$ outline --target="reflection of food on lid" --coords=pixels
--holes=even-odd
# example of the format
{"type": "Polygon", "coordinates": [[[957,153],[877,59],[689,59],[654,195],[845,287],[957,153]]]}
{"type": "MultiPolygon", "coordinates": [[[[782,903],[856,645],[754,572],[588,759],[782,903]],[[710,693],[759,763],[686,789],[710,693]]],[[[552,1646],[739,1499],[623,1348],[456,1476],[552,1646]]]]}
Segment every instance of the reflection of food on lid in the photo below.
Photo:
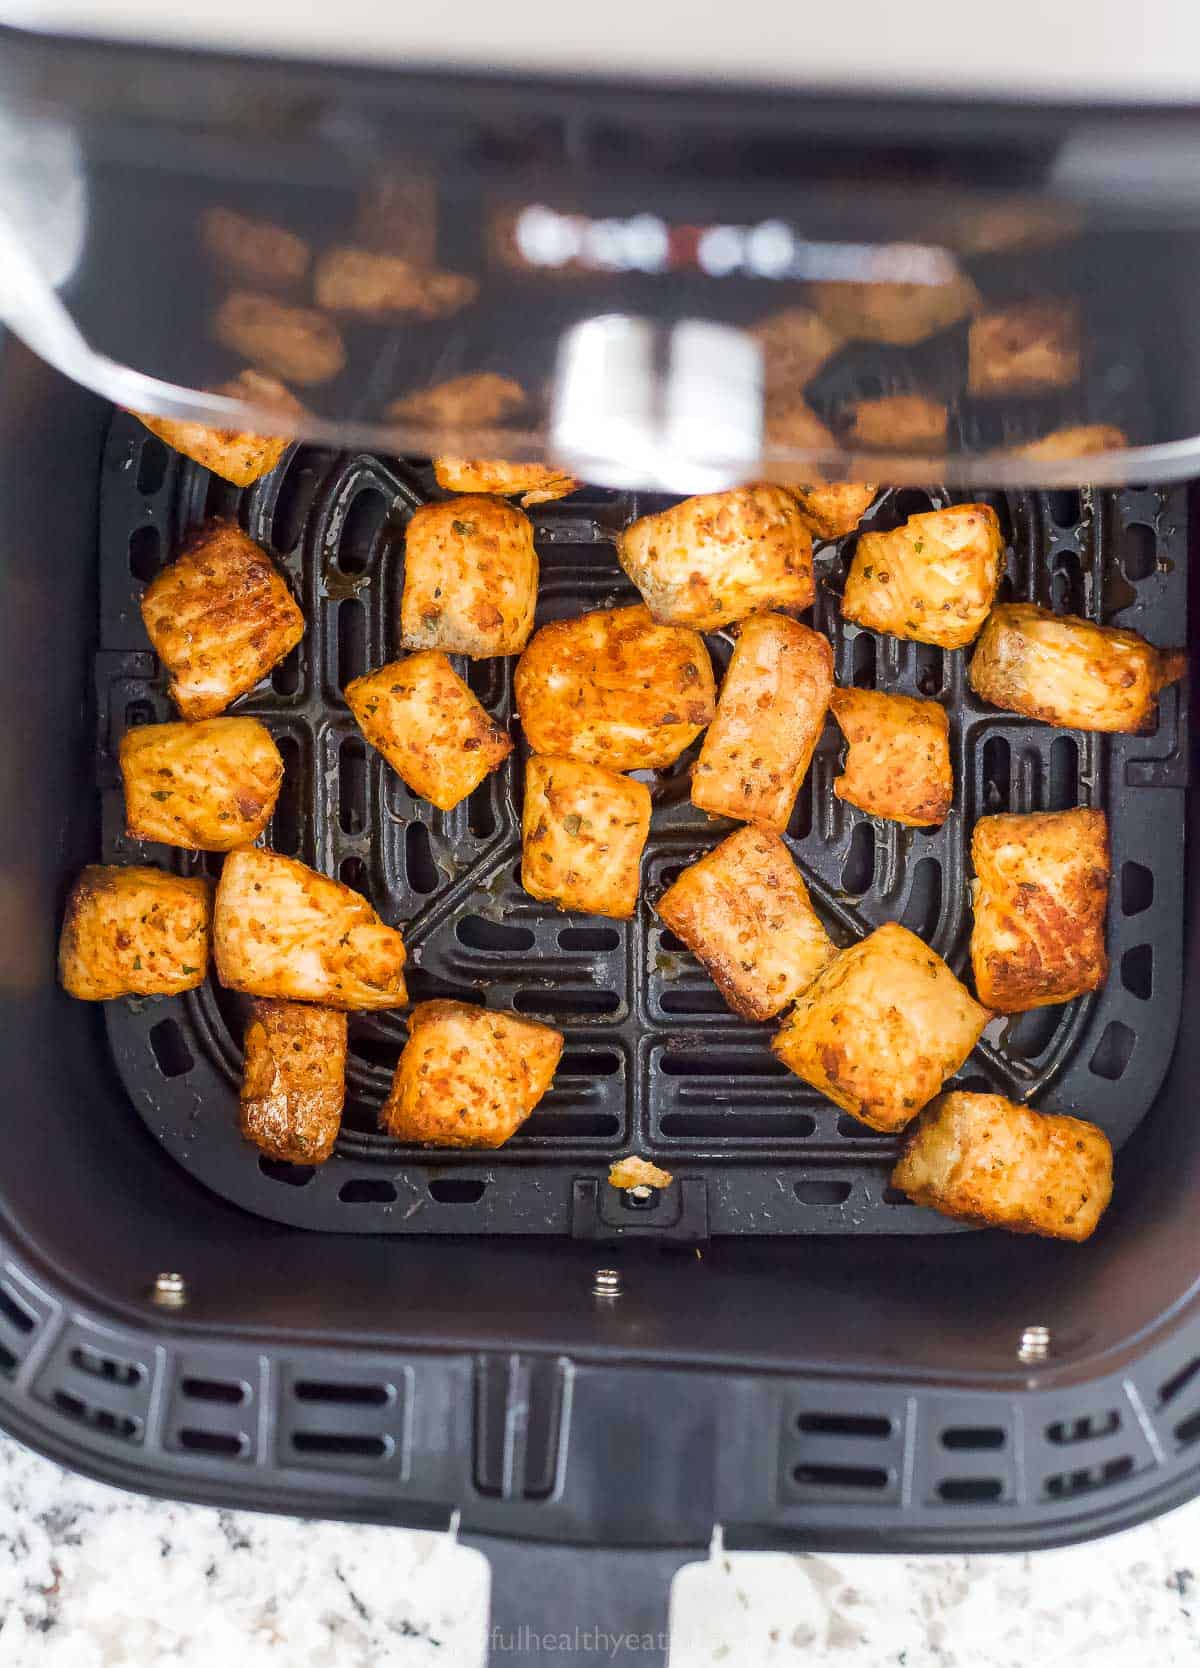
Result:
{"type": "Polygon", "coordinates": [[[1036,441],[1008,448],[1008,455],[1043,461],[1068,461],[1077,457],[1086,457],[1127,448],[1130,442],[1124,431],[1118,427],[1106,423],[1066,427],[1052,432],[1036,441]]]}
{"type": "Polygon", "coordinates": [[[1050,205],[1038,203],[1003,202],[994,204],[965,207],[952,213],[945,239],[962,254],[983,254],[1010,250],[1040,248],[1076,235],[1083,225],[1080,211],[1062,204],[1050,205]]]}
{"type": "Polygon", "coordinates": [[[304,386],[325,382],[338,374],[345,364],[345,349],[338,327],[322,313],[310,308],[289,306],[268,295],[250,291],[234,291],[225,299],[214,318],[213,330],[216,340],[262,370],[304,386]]]}
{"type": "Polygon", "coordinates": [[[383,170],[365,189],[355,218],[353,241],[357,247],[386,251],[425,269],[433,268],[436,257],[437,220],[437,194],[433,180],[419,172],[404,170],[383,170]]]}
{"type": "Polygon", "coordinates": [[[846,338],[902,345],[913,344],[954,325],[978,309],[980,298],[969,277],[959,273],[949,284],[932,284],[822,282],[811,286],[811,301],[826,324],[846,338]]]}
{"type": "Polygon", "coordinates": [[[969,393],[984,396],[1070,386],[1080,377],[1079,317],[1077,307],[1070,301],[1042,299],[988,312],[972,320],[969,329],[969,393]]]}
{"type": "Polygon", "coordinates": [[[205,211],[201,219],[201,240],[205,249],[216,261],[252,282],[269,286],[284,286],[298,282],[308,270],[311,251],[307,242],[281,225],[248,216],[221,206],[213,206],[205,211]]]}
{"type": "Polygon", "coordinates": [[[795,306],[778,311],[760,320],[748,333],[762,345],[764,384],[769,401],[773,394],[798,394],[841,345],[840,338],[823,319],[807,307],[795,306]]]}
{"type": "Polygon", "coordinates": [[[218,428],[191,420],[173,420],[135,411],[141,423],[175,450],[242,488],[276,467],[299,420],[307,415],[305,408],[279,380],[246,368],[236,377],[212,390],[216,394],[260,407],[268,407],[279,413],[281,433],[265,435],[246,429],[218,428]]]}
{"type": "Polygon", "coordinates": [[[798,392],[768,397],[764,415],[764,436],[768,446],[794,450],[833,452],[838,449],[835,437],[798,392]]]}
{"type": "Polygon", "coordinates": [[[424,269],[400,256],[360,248],[344,247],[327,251],[318,261],[313,284],[318,304],[331,310],[375,318],[411,314],[429,320],[450,316],[474,300],[479,286],[475,279],[459,274],[424,269]]]}
{"type": "Polygon", "coordinates": [[[520,496],[525,507],[564,497],[577,490],[581,483],[574,477],[549,465],[533,463],[513,463],[494,459],[482,460],[445,456],[434,459],[435,478],[439,486],[452,492],[495,494],[502,496],[520,496]]]}
{"type": "Polygon", "coordinates": [[[525,404],[525,392],[515,379],[492,372],[479,372],[459,376],[425,389],[410,393],[391,402],[384,413],[389,420],[429,424],[433,426],[472,428],[502,422],[520,410],[525,404]]]}
{"type": "Polygon", "coordinates": [[[866,450],[883,450],[940,451],[945,449],[948,414],[947,408],[943,403],[920,394],[895,394],[862,401],[854,408],[852,423],[846,435],[847,442],[866,450]]]}

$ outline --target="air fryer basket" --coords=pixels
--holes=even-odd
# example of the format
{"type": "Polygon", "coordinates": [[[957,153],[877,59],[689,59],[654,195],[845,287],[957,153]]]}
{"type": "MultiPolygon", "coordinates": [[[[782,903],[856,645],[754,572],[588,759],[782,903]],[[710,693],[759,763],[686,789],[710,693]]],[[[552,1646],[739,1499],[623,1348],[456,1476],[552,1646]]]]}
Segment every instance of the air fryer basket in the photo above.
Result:
{"type": "MultiPolygon", "coordinates": [[[[238,1135],[236,1111],[245,1005],[215,983],[175,1000],[110,1003],[105,1010],[118,1071],[149,1128],[196,1177],[242,1207],[300,1226],[348,1231],[670,1236],[693,1244],[715,1234],[948,1232],[953,1225],[888,1188],[896,1147],[801,1084],[768,1050],[773,1027],[737,1020],[693,957],[661,925],[649,904],[669,880],[728,829],[689,804],[690,750],[669,772],[647,773],[655,801],[641,905],[630,924],[561,915],[520,887],[520,754],[450,814],[415,799],[361,736],[340,693],[347,681],[397,655],[404,522],[433,489],[431,469],[298,447],[272,475],[242,493],[172,453],[124,413],[109,433],[101,491],[101,614],[97,685],[105,861],[169,861],[218,873],[221,860],[128,841],[115,750],[128,725],[173,716],[164,675],[149,650],[137,605],[145,584],[190,529],[214,513],[233,517],[281,559],[305,608],[309,631],[288,662],[237,708],[261,716],[280,741],[288,773],[268,843],[362,889],[389,922],[403,925],[412,960],[411,997],[455,996],[538,1016],[564,1029],[568,1046],[555,1085],[522,1132],[498,1153],[421,1153],[377,1132],[377,1116],[405,1035],[403,1011],[352,1018],[349,1111],[334,1161],[317,1171],[257,1158],[238,1135]],[[630,1150],[655,1159],[678,1179],[648,1202],[608,1187],[608,1164],[630,1150]]],[[[966,688],[966,657],[844,625],[836,599],[852,540],[821,550],[814,623],[833,640],[839,680],[944,699],[950,717],[957,803],[942,829],[915,833],[865,816],[832,796],[841,747],[831,719],[787,832],[832,934],[848,943],[886,919],[902,920],[961,970],[970,929],[967,846],[974,821],[983,812],[1102,805],[1110,818],[1117,889],[1109,946],[1115,974],[1097,996],[992,1025],[958,1081],[1095,1119],[1120,1146],[1151,1103],[1174,1047],[1181,975],[1182,919],[1166,906],[1152,921],[1142,907],[1148,887],[1164,904],[1181,889],[1183,799],[1160,789],[1179,780],[1186,756],[1177,689],[1165,692],[1157,731],[1137,738],[1066,733],[984,707],[966,688]]],[[[1186,490],[993,495],[1011,542],[1005,593],[1105,620],[1122,607],[1153,642],[1174,641],[1186,600],[1186,490]]],[[[668,500],[586,491],[532,512],[542,564],[537,623],[637,598],[615,559],[614,536],[633,516],[668,500]]],[[[512,659],[459,664],[485,705],[506,726],[512,722],[512,659]]],[[[884,494],[867,519],[881,529],[946,498],[908,490],[884,494]]],[[[710,638],[720,663],[730,651],[724,636],[710,638]]]]}
{"type": "MultiPolygon", "coordinates": [[[[0,1421],[15,1434],[64,1462],[131,1487],[217,1503],[402,1523],[557,1544],[533,1564],[558,1583],[565,1548],[609,1548],[628,1614],[651,1614],[643,1584],[664,1566],[703,1552],[719,1523],[726,1547],[1024,1548],[1106,1531],[1188,1497],[1200,1482],[1200,1310],[1196,1301],[1195,1196],[1200,1183],[1199,1028],[1185,1022],[1173,1044],[1179,946],[1184,1013],[1194,1010],[1200,955],[1194,933],[1196,868],[1183,873],[1181,820],[1196,834],[1180,705],[1168,698],[1157,735],[1100,746],[1094,784],[1119,833],[1111,992],[1055,1033],[1071,1037],[1037,1101],[1093,1107],[1119,1136],[1117,1197],[1093,1241],[1082,1248],[986,1233],[800,1233],[821,1211],[869,1226],[910,1213],[878,1203],[884,1152],[827,1127],[774,1146],[758,1137],[732,1154],[706,1134],[654,1147],[707,1185],[710,1231],[739,1200],[722,1188],[780,1170],[779,1198],[820,1181],[851,1183],[848,1199],[796,1194],[792,1232],[673,1237],[617,1204],[619,1238],[574,1211],[563,1176],[588,1180],[653,1133],[651,1100],[578,1093],[587,1116],[630,1120],[617,1133],[562,1134],[576,1096],[549,1109],[560,1123],[505,1156],[429,1168],[400,1150],[377,1156],[360,1110],[335,1165],[364,1184],[423,1182],[449,1233],[311,1232],[281,1220],[323,1196],[263,1175],[245,1152],[246,1198],[221,1179],[219,1142],[196,1139],[185,1156],[178,1101],[149,1033],[168,1018],[180,1028],[162,1057],[173,1071],[182,1047],[228,1098],[228,1016],[213,1006],[147,1008],[110,1042],[102,1012],[64,999],[54,980],[54,932],[70,877],[114,841],[110,728],[158,709],[154,669],[136,632],[129,562],[168,554],[181,526],[209,508],[237,509],[190,468],[137,492],[136,431],[104,407],[7,340],[0,355],[1,692],[8,721],[0,732],[0,1103],[8,1120],[0,1187],[0,1421]],[[554,1234],[480,1232],[496,1198],[513,1226],[519,1175],[539,1180],[554,1234]],[[170,1268],[187,1282],[184,1307],[158,1308],[149,1295],[156,1273],[170,1268]],[[433,1190],[445,1180],[489,1182],[478,1202],[433,1190]],[[620,1297],[592,1296],[598,1265],[620,1270],[620,1297]]],[[[1186,517],[1180,493],[1132,489],[1119,499],[1038,500],[1012,510],[1016,584],[1045,586],[1059,550],[1085,610],[1139,626],[1164,644],[1184,641],[1186,517]]],[[[304,543],[339,479],[409,498],[428,484],[406,470],[331,461],[308,506],[249,495],[244,516],[307,581],[313,645],[334,652],[336,590],[377,592],[383,544],[348,515],[327,567],[303,563],[304,543]]],[[[834,922],[901,912],[928,854],[950,894],[962,871],[951,834],[881,851],[879,891],[839,899],[854,833],[824,829],[818,815],[801,844],[834,922]]],[[[613,591],[604,539],[580,561],[566,546],[631,506],[581,499],[542,516],[548,600],[563,611],[613,591]]],[[[1031,803],[1055,781],[1044,735],[1013,725],[1008,762],[967,781],[968,804],[1031,803]]],[[[301,849],[324,864],[366,854],[355,826],[344,829],[338,807],[297,822],[301,849]]],[[[663,1000],[659,1027],[699,1060],[731,1032],[719,1012],[674,1013],[663,1000]]],[[[298,685],[262,697],[301,752],[310,743],[314,684],[303,664],[298,685]]],[[[564,1015],[571,1054],[622,1046],[623,1017],[582,1007],[564,1015]]],[[[743,1100],[711,1103],[710,1115],[799,1118],[774,1079],[750,1079],[743,1100]]],[[[651,865],[701,844],[679,791],[651,865]]],[[[535,982],[494,980],[487,943],[447,950],[506,1001],[535,982]]],[[[485,841],[466,821],[427,829],[432,860],[485,841]]],[[[329,1222],[377,1221],[384,1198],[323,1199],[329,1222]]],[[[491,1544],[506,1574],[494,1587],[506,1626],[523,1594],[507,1552],[491,1544]]],[[[645,988],[698,1001],[706,986],[686,968],[645,988]]],[[[379,1056],[359,1047],[354,1088],[365,1104],[378,1087],[379,1056]]],[[[417,967],[422,981],[449,978],[431,928],[417,967]]],[[[680,1074],[681,1112],[704,1111],[705,1080],[680,1074]]],[[[566,987],[629,995],[632,985],[578,978],[566,987]]],[[[330,704],[325,746],[348,735],[344,711],[330,704]]],[[[386,886],[407,884],[394,831],[386,886]]],[[[503,784],[494,807],[499,851],[510,814],[503,784]]],[[[616,954],[555,947],[565,966],[616,954]]],[[[369,609],[364,654],[385,644],[369,609]]],[[[903,658],[886,681],[929,674],[903,658]]]]}

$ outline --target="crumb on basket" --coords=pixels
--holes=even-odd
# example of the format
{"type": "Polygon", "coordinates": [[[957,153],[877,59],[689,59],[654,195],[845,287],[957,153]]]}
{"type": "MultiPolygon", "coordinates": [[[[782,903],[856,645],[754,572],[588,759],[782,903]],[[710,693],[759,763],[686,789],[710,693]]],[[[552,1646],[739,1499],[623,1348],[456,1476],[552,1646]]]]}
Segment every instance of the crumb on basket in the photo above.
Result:
{"type": "Polygon", "coordinates": [[[638,1186],[665,1188],[674,1180],[671,1173],[633,1154],[613,1163],[609,1170],[608,1181],[611,1186],[623,1190],[638,1186]]]}

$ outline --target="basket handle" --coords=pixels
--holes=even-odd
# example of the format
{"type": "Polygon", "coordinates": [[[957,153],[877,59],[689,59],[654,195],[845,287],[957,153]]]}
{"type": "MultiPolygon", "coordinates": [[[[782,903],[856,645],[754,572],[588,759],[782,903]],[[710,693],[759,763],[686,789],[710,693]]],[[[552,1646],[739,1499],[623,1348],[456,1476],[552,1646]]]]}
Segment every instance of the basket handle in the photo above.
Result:
{"type": "Polygon", "coordinates": [[[487,1661],[490,1668],[545,1668],[552,1662],[569,1662],[572,1668],[598,1668],[636,1662],[642,1668],[667,1668],[670,1587],[678,1569],[707,1555],[704,1548],[603,1548],[565,1544],[530,1543],[477,1535],[462,1535],[462,1542],[484,1552],[492,1569],[487,1661]]]}

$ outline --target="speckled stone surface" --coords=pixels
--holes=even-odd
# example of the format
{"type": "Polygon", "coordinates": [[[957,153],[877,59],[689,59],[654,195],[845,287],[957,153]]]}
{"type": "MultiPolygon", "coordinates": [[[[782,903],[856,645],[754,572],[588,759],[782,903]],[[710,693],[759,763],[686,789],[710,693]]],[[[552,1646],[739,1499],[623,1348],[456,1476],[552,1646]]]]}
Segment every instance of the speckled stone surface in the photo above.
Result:
{"type": "MultiPolygon", "coordinates": [[[[488,1578],[483,1559],[445,1536],[272,1517],[151,1501],[73,1476],[0,1438],[0,1664],[56,1668],[210,1668],[479,1668],[484,1661],[488,1578]]],[[[1031,1556],[922,1558],[756,1555],[720,1556],[682,1571],[674,1589],[672,1668],[813,1668],[1152,1668],[1193,1668],[1200,1660],[1200,1506],[1200,1500],[1158,1521],[1100,1542],[1031,1556]]]]}

